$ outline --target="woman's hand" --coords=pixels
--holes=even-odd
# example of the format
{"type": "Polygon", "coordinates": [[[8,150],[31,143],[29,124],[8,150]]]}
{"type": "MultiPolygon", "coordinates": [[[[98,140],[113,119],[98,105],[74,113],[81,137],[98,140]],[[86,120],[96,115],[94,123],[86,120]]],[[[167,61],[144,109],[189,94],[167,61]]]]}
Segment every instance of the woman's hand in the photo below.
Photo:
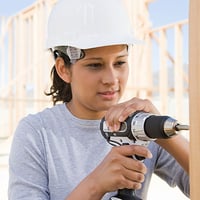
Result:
{"type": "Polygon", "coordinates": [[[141,185],[145,178],[145,174],[147,170],[146,166],[140,161],[132,159],[132,155],[138,155],[147,158],[151,158],[152,156],[151,152],[146,148],[141,146],[133,145],[122,145],[124,146],[113,147],[106,157],[104,159],[97,167],[88,177],[89,178],[96,181],[98,187],[102,194],[120,189],[126,188],[131,189],[140,189],[141,185]]]}
{"type": "Polygon", "coordinates": [[[118,131],[120,127],[120,123],[124,121],[128,116],[137,111],[141,111],[148,112],[152,113],[159,114],[158,110],[156,108],[150,101],[145,99],[145,100],[137,98],[133,98],[130,100],[113,106],[106,112],[105,119],[107,125],[111,131],[118,131]]]}
{"type": "Polygon", "coordinates": [[[65,200],[81,199],[83,198],[89,200],[101,200],[105,193],[114,191],[125,188],[132,189],[140,189],[141,185],[145,178],[145,174],[147,171],[146,167],[141,161],[135,160],[130,156],[135,155],[141,156],[147,158],[151,158],[152,156],[151,152],[146,148],[141,146],[133,145],[122,145],[124,146],[113,147],[111,150],[99,165],[84,179],[80,183],[71,193],[65,200]]]}

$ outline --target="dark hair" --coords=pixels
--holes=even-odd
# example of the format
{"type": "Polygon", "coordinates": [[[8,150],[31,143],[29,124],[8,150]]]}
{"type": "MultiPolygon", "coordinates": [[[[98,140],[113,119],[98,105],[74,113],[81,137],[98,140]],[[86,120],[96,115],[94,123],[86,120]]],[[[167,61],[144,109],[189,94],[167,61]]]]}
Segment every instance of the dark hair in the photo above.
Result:
{"type": "MultiPolygon", "coordinates": [[[[61,79],[59,75],[58,75],[56,70],[55,65],[54,65],[51,71],[51,76],[52,84],[49,92],[45,92],[45,95],[50,96],[52,96],[52,100],[54,105],[58,102],[60,101],[63,102],[69,102],[72,98],[72,94],[71,87],[70,83],[67,83],[61,79]]],[[[58,57],[62,57],[65,63],[65,66],[69,68],[71,67],[71,63],[69,57],[65,54],[60,51],[56,50],[57,51],[52,51],[55,60],[58,57]]]]}

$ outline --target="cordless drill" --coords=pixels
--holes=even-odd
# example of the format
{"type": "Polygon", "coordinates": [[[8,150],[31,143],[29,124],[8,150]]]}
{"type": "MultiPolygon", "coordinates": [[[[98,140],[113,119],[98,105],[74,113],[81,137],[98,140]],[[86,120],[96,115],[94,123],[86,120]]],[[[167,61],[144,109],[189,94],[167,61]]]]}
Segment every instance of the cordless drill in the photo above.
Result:
{"type": "MultiPolygon", "coordinates": [[[[150,113],[142,112],[143,111],[138,111],[129,116],[125,121],[121,123],[120,129],[116,132],[110,131],[105,122],[105,118],[102,119],[100,123],[100,129],[103,136],[107,141],[110,144],[114,146],[128,145],[132,144],[141,145],[147,147],[150,142],[159,139],[166,139],[178,134],[179,131],[184,130],[189,130],[189,126],[180,124],[179,125],[178,121],[168,116],[162,116],[150,113]]],[[[111,198],[111,200],[142,200],[135,195],[135,191],[130,189],[119,189],[117,195],[111,198]]],[[[133,158],[141,161],[145,158],[135,155],[134,154],[133,158]]]]}

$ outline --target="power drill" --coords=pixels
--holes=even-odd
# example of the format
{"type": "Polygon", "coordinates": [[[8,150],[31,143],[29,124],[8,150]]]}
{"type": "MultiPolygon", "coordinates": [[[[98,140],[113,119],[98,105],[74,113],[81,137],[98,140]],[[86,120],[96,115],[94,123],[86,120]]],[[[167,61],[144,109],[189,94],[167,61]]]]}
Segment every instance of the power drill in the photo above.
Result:
{"type": "MultiPolygon", "coordinates": [[[[132,144],[141,145],[147,147],[150,142],[160,138],[161,139],[166,139],[178,134],[179,131],[184,130],[189,130],[189,126],[180,124],[179,125],[178,121],[168,116],[163,116],[145,112],[141,111],[137,111],[128,117],[125,121],[121,123],[119,131],[115,132],[110,131],[105,122],[105,118],[102,119],[100,123],[100,129],[103,136],[107,141],[110,144],[114,146],[128,145],[132,144]]],[[[117,195],[111,198],[111,200],[142,200],[135,195],[135,191],[131,189],[119,189],[117,195]]],[[[144,158],[136,155],[132,158],[142,161],[144,158]]]]}

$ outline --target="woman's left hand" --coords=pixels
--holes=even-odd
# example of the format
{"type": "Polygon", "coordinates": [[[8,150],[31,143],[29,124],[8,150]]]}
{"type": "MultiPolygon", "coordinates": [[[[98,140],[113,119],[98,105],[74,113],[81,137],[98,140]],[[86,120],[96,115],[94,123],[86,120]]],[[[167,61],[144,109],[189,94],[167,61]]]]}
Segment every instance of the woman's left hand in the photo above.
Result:
{"type": "Polygon", "coordinates": [[[110,130],[113,131],[118,131],[120,127],[120,123],[124,121],[128,116],[137,111],[142,111],[157,114],[159,114],[159,112],[156,108],[149,100],[145,99],[140,99],[135,97],[128,101],[121,103],[115,105],[110,108],[106,113],[105,117],[106,123],[110,130]]]}

